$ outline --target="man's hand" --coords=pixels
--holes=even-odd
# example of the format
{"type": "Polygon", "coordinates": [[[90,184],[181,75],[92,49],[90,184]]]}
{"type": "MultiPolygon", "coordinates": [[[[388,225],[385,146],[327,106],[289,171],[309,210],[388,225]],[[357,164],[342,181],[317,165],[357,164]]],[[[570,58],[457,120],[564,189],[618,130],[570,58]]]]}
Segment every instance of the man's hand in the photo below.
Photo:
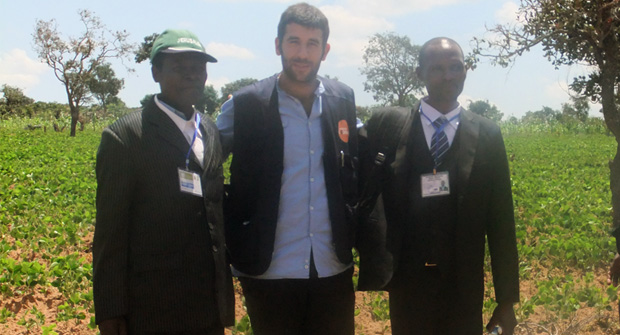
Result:
{"type": "Polygon", "coordinates": [[[614,258],[610,267],[609,272],[608,280],[608,284],[612,284],[617,287],[620,277],[620,254],[617,253],[614,258]]]}
{"type": "Polygon", "coordinates": [[[512,303],[500,303],[495,309],[491,318],[489,322],[486,327],[487,331],[492,331],[496,326],[500,326],[502,329],[502,335],[513,335],[514,329],[516,327],[517,323],[512,303]]]}
{"type": "Polygon", "coordinates": [[[102,322],[98,325],[101,335],[128,335],[126,321],[124,317],[118,317],[120,318],[109,319],[102,322]]]}

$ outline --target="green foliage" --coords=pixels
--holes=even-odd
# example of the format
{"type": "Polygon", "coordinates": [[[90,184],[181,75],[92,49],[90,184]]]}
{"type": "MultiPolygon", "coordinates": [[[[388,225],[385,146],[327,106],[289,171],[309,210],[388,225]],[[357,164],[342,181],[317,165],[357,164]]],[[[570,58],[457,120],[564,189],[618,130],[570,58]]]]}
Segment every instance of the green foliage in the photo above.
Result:
{"type": "Polygon", "coordinates": [[[7,322],[7,319],[11,318],[15,316],[15,313],[11,312],[11,311],[4,307],[0,309],[0,324],[3,324],[7,322]]]}
{"type": "Polygon", "coordinates": [[[362,123],[364,123],[370,118],[371,114],[371,109],[370,107],[362,106],[356,106],[356,117],[361,120],[362,123]]]}
{"type": "Polygon", "coordinates": [[[248,315],[246,313],[241,319],[237,321],[236,319],[235,324],[235,325],[232,330],[232,334],[235,335],[252,335],[253,333],[251,326],[250,320],[248,315]]]}
{"type": "Polygon", "coordinates": [[[529,119],[523,119],[520,121],[515,118],[511,118],[510,120],[501,123],[503,133],[508,135],[515,134],[543,133],[560,135],[558,134],[602,134],[607,135],[609,132],[603,119],[599,118],[589,118],[584,122],[572,122],[561,119],[559,120],[554,118],[547,120],[535,118],[529,119]]]}
{"type": "MultiPolygon", "coordinates": [[[[599,310],[610,309],[610,302],[618,299],[614,289],[610,290],[593,279],[595,274],[606,268],[615,251],[615,245],[608,232],[611,225],[611,198],[608,177],[608,161],[615,153],[615,142],[613,138],[600,133],[549,132],[549,128],[537,130],[530,127],[507,131],[504,126],[505,139],[512,177],[512,187],[515,206],[516,226],[521,272],[521,281],[536,286],[536,291],[523,297],[517,313],[523,321],[538,307],[543,308],[551,321],[573,318],[576,310],[585,307],[593,307],[599,310]]],[[[494,305],[485,303],[485,312],[490,313],[494,305]]]]}
{"type": "Polygon", "coordinates": [[[56,324],[53,323],[48,326],[43,326],[41,327],[42,333],[42,335],[58,335],[58,333],[53,330],[56,328],[56,324]]]}
{"type": "Polygon", "coordinates": [[[370,301],[367,303],[371,306],[373,319],[380,321],[385,321],[390,319],[389,308],[389,301],[386,294],[379,292],[373,292],[369,294],[370,301]]]}
{"type": "Polygon", "coordinates": [[[541,110],[535,111],[529,111],[522,117],[521,121],[525,123],[548,123],[554,121],[560,121],[560,112],[544,105],[541,110]]]}
{"type": "Polygon", "coordinates": [[[417,45],[413,45],[407,36],[399,36],[392,32],[382,34],[378,33],[371,37],[364,51],[363,59],[364,64],[360,71],[366,78],[364,85],[364,91],[373,93],[373,99],[383,105],[410,106],[418,100],[411,94],[422,92],[424,85],[415,72],[418,62],[419,54],[421,47],[417,45]]]}
{"type": "MultiPolygon", "coordinates": [[[[566,320],[575,317],[577,309],[588,307],[600,311],[606,311],[619,300],[615,289],[599,282],[596,275],[605,272],[614,252],[614,240],[607,234],[611,224],[610,196],[607,161],[615,154],[615,139],[607,135],[601,119],[589,119],[578,128],[568,128],[558,121],[542,125],[507,122],[502,124],[510,165],[514,198],[522,291],[521,304],[517,305],[517,314],[521,322],[536,312],[548,313],[548,320],[566,320]]],[[[24,130],[25,125],[32,122],[50,122],[42,119],[11,119],[0,122],[0,249],[0,298],[25,296],[34,292],[58,289],[63,299],[52,322],[41,319],[41,312],[33,309],[18,320],[8,308],[0,308],[0,323],[18,321],[26,329],[54,334],[56,322],[86,322],[93,330],[92,265],[83,255],[89,250],[95,219],[95,157],[102,126],[92,131],[89,126],[79,138],[70,138],[54,132],[24,130]]],[[[389,308],[385,295],[371,292],[362,303],[370,307],[376,320],[388,320],[389,308]]],[[[488,259],[484,311],[487,317],[495,306],[488,259]]],[[[238,320],[233,334],[251,334],[250,320],[246,317],[238,320]]]]}
{"type": "Polygon", "coordinates": [[[491,120],[497,122],[501,121],[503,115],[495,105],[491,105],[488,100],[480,100],[476,101],[470,101],[468,108],[471,112],[478,114],[491,120]]]}
{"type": "Polygon", "coordinates": [[[252,84],[257,82],[259,80],[252,78],[242,78],[225,85],[221,88],[220,105],[230,98],[230,94],[231,95],[238,90],[244,87],[252,84]]]}
{"type": "Polygon", "coordinates": [[[562,119],[568,121],[575,121],[586,122],[588,118],[589,110],[590,108],[588,100],[586,97],[571,97],[571,103],[562,104],[562,119]]]}
{"type": "Polygon", "coordinates": [[[144,37],[144,41],[142,42],[138,48],[138,49],[135,54],[135,58],[134,59],[136,63],[140,63],[143,61],[150,59],[150,55],[153,45],[154,42],[159,35],[158,33],[155,33],[144,37]]]}
{"type": "Polygon", "coordinates": [[[141,108],[144,108],[151,99],[153,98],[154,94],[148,94],[144,96],[140,101],[141,108]]]}
{"type": "Polygon", "coordinates": [[[20,88],[11,86],[3,83],[1,91],[3,96],[0,100],[0,118],[11,116],[31,116],[30,111],[24,107],[33,103],[34,100],[26,96],[20,88]]]}
{"type": "Polygon", "coordinates": [[[104,112],[107,112],[107,105],[114,102],[116,97],[124,85],[124,80],[116,78],[114,70],[111,68],[111,64],[105,63],[106,64],[101,64],[95,67],[90,77],[87,81],[88,88],[91,93],[99,102],[104,112]]]}
{"type": "MultiPolygon", "coordinates": [[[[56,320],[80,320],[91,314],[93,306],[91,285],[92,271],[91,262],[79,254],[89,249],[89,236],[92,232],[95,219],[95,192],[96,186],[94,170],[95,155],[100,136],[101,129],[83,131],[85,136],[78,138],[69,138],[56,132],[30,131],[23,129],[23,123],[34,120],[7,120],[0,124],[0,214],[0,277],[0,298],[30,294],[56,287],[65,299],[59,308],[56,320]]],[[[33,310],[30,314],[17,321],[28,329],[40,327],[43,333],[54,334],[54,324],[45,326],[45,320],[41,318],[41,312],[33,310]]],[[[0,311],[0,322],[14,316],[7,311],[0,311]]]]}
{"type": "Polygon", "coordinates": [[[212,85],[206,85],[204,89],[201,97],[195,107],[197,109],[202,112],[204,112],[209,115],[214,115],[218,110],[219,112],[220,102],[218,98],[218,93],[212,85]]]}

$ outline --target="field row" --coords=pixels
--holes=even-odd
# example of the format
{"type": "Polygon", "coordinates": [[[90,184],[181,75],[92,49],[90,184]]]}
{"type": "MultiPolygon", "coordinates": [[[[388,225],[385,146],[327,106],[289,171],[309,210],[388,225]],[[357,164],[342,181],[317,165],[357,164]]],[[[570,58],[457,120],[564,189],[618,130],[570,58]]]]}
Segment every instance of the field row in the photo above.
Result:
{"type": "MultiPolygon", "coordinates": [[[[24,334],[28,331],[46,334],[94,334],[90,251],[95,218],[95,158],[101,130],[87,129],[71,139],[64,133],[24,130],[22,124],[0,124],[0,301],[0,333],[24,334]]],[[[527,133],[510,130],[505,139],[511,167],[522,285],[522,300],[517,310],[519,321],[526,322],[567,324],[585,315],[609,315],[617,299],[616,289],[608,287],[604,280],[607,267],[615,252],[615,244],[609,233],[611,214],[608,161],[613,158],[616,146],[614,139],[604,134],[573,134],[527,133]]],[[[370,293],[357,302],[371,312],[374,321],[384,324],[389,317],[385,295],[370,293]]],[[[598,330],[611,329],[618,324],[599,323],[598,330]]],[[[241,323],[233,333],[246,333],[247,325],[241,323]]],[[[484,304],[486,316],[494,305],[492,300],[484,304]]],[[[492,297],[492,283],[488,279],[487,294],[492,297]]]]}

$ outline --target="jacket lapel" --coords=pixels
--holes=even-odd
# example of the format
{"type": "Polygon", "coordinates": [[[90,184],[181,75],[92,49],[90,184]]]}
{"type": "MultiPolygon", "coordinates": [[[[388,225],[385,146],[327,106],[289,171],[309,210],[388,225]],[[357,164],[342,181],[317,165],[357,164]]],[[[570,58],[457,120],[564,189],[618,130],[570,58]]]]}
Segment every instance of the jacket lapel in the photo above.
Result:
{"type": "MultiPolygon", "coordinates": [[[[161,110],[157,106],[153,100],[151,100],[152,107],[144,109],[143,117],[144,121],[150,124],[161,139],[169,143],[180,151],[185,155],[189,150],[189,144],[174,122],[161,110]]],[[[194,160],[196,159],[192,152],[192,156],[194,160]]]]}
{"type": "MultiPolygon", "coordinates": [[[[402,139],[406,142],[403,142],[411,144],[409,146],[404,148],[405,152],[401,149],[402,141],[399,145],[399,152],[397,152],[397,158],[400,155],[398,154],[408,156],[410,166],[414,166],[412,165],[416,163],[417,156],[416,158],[411,152],[412,142],[415,136],[415,131],[418,129],[417,126],[421,121],[420,109],[420,102],[417,102],[412,108],[412,114],[413,112],[412,121],[410,127],[411,127],[406,139],[402,139]]],[[[403,168],[399,168],[398,165],[394,168],[403,171],[403,168]]],[[[407,167],[405,164],[405,168],[407,167]]]]}
{"type": "Polygon", "coordinates": [[[474,118],[472,113],[464,109],[463,108],[459,128],[459,142],[460,140],[458,155],[459,168],[458,171],[458,178],[457,180],[459,193],[464,194],[464,192],[468,183],[471,173],[478,143],[479,135],[479,123],[474,118]]]}

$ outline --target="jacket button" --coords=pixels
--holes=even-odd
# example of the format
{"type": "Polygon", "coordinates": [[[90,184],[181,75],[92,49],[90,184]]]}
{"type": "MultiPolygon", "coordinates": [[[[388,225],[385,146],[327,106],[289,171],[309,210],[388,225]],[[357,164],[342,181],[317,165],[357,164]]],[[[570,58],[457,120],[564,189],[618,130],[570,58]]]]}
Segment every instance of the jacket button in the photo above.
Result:
{"type": "Polygon", "coordinates": [[[215,228],[214,224],[210,222],[208,222],[208,226],[211,231],[213,231],[215,228]]]}
{"type": "Polygon", "coordinates": [[[212,249],[215,254],[216,252],[217,254],[218,250],[217,246],[213,245],[215,246],[212,246],[212,249]]]}

